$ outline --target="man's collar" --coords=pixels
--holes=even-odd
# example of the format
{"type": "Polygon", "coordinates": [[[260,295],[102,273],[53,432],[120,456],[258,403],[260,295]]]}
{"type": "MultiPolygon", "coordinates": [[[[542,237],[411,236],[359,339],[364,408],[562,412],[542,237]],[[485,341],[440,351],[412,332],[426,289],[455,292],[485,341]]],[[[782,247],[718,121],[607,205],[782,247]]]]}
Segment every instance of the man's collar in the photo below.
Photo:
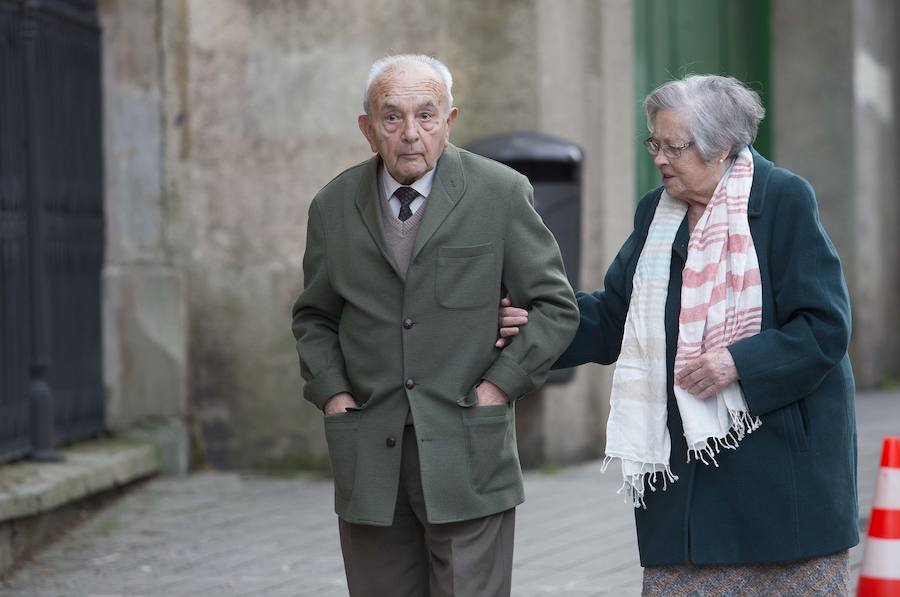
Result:
{"type": "MultiPolygon", "coordinates": [[[[413,187],[422,197],[427,197],[431,194],[436,168],[433,168],[409,186],[413,187]]],[[[400,186],[405,186],[395,180],[390,174],[382,159],[382,179],[384,182],[386,195],[389,200],[392,195],[400,186]]]]}

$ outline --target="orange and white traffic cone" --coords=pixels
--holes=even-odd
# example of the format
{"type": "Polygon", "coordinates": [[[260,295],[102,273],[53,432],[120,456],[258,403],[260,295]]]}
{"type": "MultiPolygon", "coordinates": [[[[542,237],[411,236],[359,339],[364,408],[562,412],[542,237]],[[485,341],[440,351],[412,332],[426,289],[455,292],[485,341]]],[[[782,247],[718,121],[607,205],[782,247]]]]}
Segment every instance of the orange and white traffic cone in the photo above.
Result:
{"type": "Polygon", "coordinates": [[[900,597],[900,437],[885,437],[880,468],[876,483],[873,507],[861,568],[858,592],[858,597],[900,597]]]}

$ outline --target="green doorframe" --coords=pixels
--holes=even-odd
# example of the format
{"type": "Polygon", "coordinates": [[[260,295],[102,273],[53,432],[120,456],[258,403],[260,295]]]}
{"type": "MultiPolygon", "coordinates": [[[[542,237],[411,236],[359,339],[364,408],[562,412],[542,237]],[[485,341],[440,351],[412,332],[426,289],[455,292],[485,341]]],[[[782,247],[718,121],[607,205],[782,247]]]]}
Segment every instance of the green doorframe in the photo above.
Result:
{"type": "Polygon", "coordinates": [[[634,79],[637,104],[635,113],[636,197],[640,198],[646,191],[661,184],[658,173],[640,142],[647,136],[646,122],[640,101],[655,87],[671,79],[689,74],[726,74],[742,80],[759,93],[767,112],[754,147],[765,155],[771,155],[772,140],[770,126],[771,119],[770,52],[770,0],[634,0],[634,79]]]}

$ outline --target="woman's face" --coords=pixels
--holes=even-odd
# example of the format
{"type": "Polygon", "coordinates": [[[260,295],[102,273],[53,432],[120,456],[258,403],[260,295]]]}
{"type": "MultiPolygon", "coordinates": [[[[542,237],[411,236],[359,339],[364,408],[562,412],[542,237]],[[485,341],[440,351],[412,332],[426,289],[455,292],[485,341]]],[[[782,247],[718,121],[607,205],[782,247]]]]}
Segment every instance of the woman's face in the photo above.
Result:
{"type": "MultiPolygon", "coordinates": [[[[661,149],[654,158],[654,164],[662,174],[662,182],[666,190],[671,197],[695,204],[704,205],[710,200],[721,177],[728,167],[724,159],[728,153],[724,151],[710,163],[704,162],[694,144],[682,150],[678,158],[669,158],[661,149]]],[[[669,146],[680,147],[692,141],[683,125],[681,116],[677,112],[665,110],[655,114],[653,137],[660,146],[669,146]]]]}

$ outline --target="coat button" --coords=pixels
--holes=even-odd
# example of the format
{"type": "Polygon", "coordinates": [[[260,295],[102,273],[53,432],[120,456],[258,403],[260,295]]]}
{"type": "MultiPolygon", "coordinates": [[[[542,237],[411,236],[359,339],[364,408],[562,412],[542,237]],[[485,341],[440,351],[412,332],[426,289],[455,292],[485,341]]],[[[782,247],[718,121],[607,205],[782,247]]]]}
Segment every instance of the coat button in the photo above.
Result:
{"type": "Polygon", "coordinates": [[[396,439],[392,437],[388,437],[385,442],[386,447],[388,448],[392,448],[396,446],[396,439]]]}
{"type": "Polygon", "coordinates": [[[402,326],[403,324],[404,329],[411,329],[415,324],[415,322],[411,319],[408,318],[404,320],[402,326]]]}
{"type": "Polygon", "coordinates": [[[411,378],[405,381],[405,387],[410,390],[414,388],[416,385],[415,381],[411,378]]]}

